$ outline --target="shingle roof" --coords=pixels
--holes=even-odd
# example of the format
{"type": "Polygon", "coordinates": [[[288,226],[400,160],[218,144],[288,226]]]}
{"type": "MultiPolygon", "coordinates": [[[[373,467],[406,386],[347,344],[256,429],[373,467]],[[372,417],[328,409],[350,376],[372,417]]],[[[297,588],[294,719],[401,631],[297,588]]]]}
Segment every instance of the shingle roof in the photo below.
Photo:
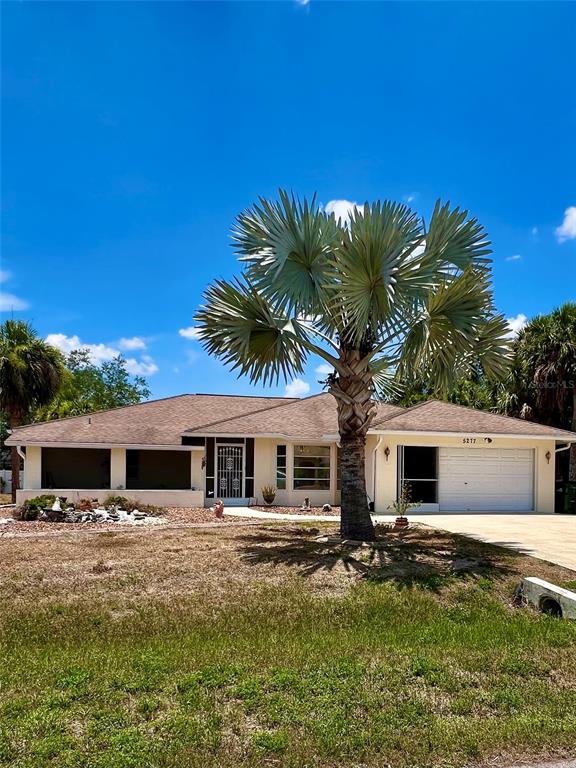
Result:
{"type": "Polygon", "coordinates": [[[217,419],[236,417],[254,411],[281,406],[293,402],[291,398],[227,396],[226,395],[188,394],[74,417],[19,427],[6,443],[11,444],[79,443],[134,445],[181,445],[181,435],[186,430],[212,423],[217,419]]]}
{"type": "MultiPolygon", "coordinates": [[[[173,397],[81,416],[24,426],[14,431],[7,444],[27,444],[164,445],[182,445],[182,435],[253,435],[264,434],[307,439],[321,439],[338,433],[336,401],[331,394],[325,393],[302,399],[198,394],[173,397]]],[[[562,440],[576,439],[576,434],[559,429],[439,401],[428,401],[406,409],[380,402],[370,430],[404,432],[443,432],[539,436],[562,440]]]]}
{"type": "Polygon", "coordinates": [[[406,432],[446,432],[538,436],[560,439],[576,439],[576,433],[516,418],[470,408],[438,400],[431,400],[416,405],[390,417],[376,418],[372,425],[372,429],[385,431],[406,432]]]}
{"type": "MultiPolygon", "coordinates": [[[[238,417],[220,420],[210,425],[188,430],[188,432],[197,434],[254,435],[260,434],[279,435],[287,437],[300,437],[304,439],[320,439],[328,435],[336,435],[338,431],[337,408],[335,398],[328,392],[287,403],[278,408],[262,410],[238,417]]],[[[377,417],[381,419],[404,411],[401,407],[377,402],[377,417]]]]}

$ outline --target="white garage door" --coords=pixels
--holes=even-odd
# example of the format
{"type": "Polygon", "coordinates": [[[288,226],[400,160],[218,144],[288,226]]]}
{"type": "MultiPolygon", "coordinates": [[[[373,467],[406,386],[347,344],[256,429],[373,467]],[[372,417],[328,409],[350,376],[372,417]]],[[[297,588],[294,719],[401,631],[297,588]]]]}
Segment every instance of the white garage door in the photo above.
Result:
{"type": "Polygon", "coordinates": [[[534,507],[533,503],[534,465],[534,451],[529,449],[466,448],[439,448],[439,511],[487,511],[532,511],[534,507]]]}

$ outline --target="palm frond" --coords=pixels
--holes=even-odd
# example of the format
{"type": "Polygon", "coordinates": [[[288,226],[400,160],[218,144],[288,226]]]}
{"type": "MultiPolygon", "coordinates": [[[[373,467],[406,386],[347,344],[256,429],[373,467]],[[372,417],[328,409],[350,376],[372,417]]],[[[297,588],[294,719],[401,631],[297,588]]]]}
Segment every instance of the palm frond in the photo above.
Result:
{"type": "Polygon", "coordinates": [[[377,399],[389,402],[396,402],[403,394],[404,386],[397,376],[397,368],[393,361],[384,356],[371,361],[370,368],[373,373],[374,392],[377,399]]]}
{"type": "Polygon", "coordinates": [[[419,218],[406,205],[391,202],[366,204],[362,211],[355,211],[351,217],[349,228],[344,231],[341,245],[336,254],[337,285],[331,305],[346,315],[348,333],[356,340],[360,339],[368,328],[376,336],[383,322],[400,318],[402,314],[402,299],[406,291],[405,282],[409,280],[420,281],[418,270],[412,263],[414,252],[421,243],[423,232],[419,218]]]}
{"type": "Polygon", "coordinates": [[[339,229],[333,217],[326,215],[318,206],[315,200],[301,202],[281,189],[279,201],[271,202],[261,198],[259,203],[238,216],[232,235],[240,260],[246,263],[246,276],[269,300],[287,307],[292,310],[297,307],[306,312],[322,309],[322,292],[329,285],[331,279],[328,269],[331,254],[339,240],[339,229]]]}
{"type": "Polygon", "coordinates": [[[488,280],[485,274],[470,268],[459,275],[447,278],[436,290],[430,292],[420,317],[412,326],[404,340],[400,370],[402,376],[409,377],[410,371],[417,370],[427,380],[434,381],[439,391],[446,392],[452,384],[469,370],[481,348],[487,355],[491,334],[487,335],[482,346],[479,339],[479,333],[484,324],[487,312],[491,305],[488,280]]]}
{"type": "Polygon", "coordinates": [[[487,258],[491,253],[490,242],[484,229],[477,219],[469,216],[469,212],[458,207],[451,209],[449,203],[442,205],[439,199],[435,206],[426,235],[425,251],[421,260],[422,267],[445,271],[449,271],[454,268],[463,270],[470,266],[476,269],[485,269],[491,260],[487,258]]]}
{"type": "Polygon", "coordinates": [[[237,279],[230,283],[219,279],[206,290],[204,297],[204,305],[196,312],[195,319],[199,327],[201,343],[208,353],[214,355],[242,375],[248,375],[251,381],[262,380],[265,384],[277,382],[281,377],[287,379],[302,372],[307,353],[303,343],[307,338],[299,324],[288,317],[272,310],[263,295],[249,282],[237,279]]]}

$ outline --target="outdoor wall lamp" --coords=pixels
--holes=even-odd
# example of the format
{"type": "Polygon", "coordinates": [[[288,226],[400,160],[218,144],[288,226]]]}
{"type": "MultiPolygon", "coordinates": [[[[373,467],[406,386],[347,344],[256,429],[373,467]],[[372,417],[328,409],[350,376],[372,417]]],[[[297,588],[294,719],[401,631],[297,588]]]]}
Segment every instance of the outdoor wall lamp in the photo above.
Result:
{"type": "Polygon", "coordinates": [[[547,451],[545,455],[548,465],[549,464],[551,459],[551,452],[549,451],[547,451]]]}
{"type": "Polygon", "coordinates": [[[384,450],[384,454],[386,458],[387,463],[390,455],[390,449],[387,445],[384,450]]]}

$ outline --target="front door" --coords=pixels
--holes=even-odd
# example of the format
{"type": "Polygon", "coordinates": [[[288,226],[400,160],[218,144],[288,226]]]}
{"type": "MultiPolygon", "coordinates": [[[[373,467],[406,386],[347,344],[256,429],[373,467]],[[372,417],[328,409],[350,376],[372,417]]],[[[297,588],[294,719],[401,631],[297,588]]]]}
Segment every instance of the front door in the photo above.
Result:
{"type": "Polygon", "coordinates": [[[244,496],[243,481],[243,466],[244,458],[243,454],[244,448],[242,445],[217,445],[217,495],[222,498],[240,498],[244,496]]]}

